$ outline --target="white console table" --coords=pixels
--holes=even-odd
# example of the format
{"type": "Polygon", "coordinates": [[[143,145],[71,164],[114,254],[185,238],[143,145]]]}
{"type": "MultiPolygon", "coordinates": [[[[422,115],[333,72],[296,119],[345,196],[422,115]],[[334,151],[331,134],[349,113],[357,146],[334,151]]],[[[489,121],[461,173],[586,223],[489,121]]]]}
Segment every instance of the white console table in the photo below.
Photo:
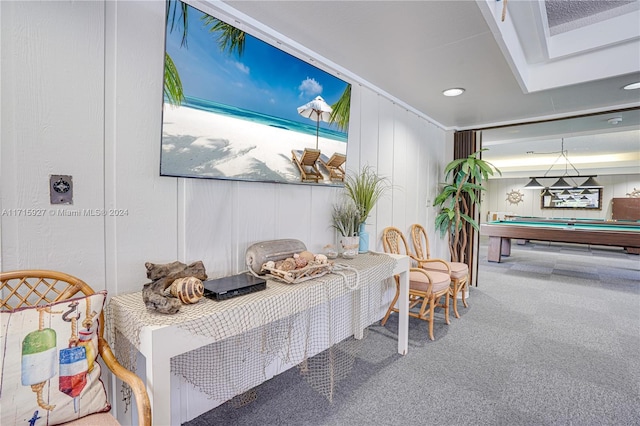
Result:
{"type": "MultiPolygon", "coordinates": [[[[345,285],[343,276],[332,274],[297,284],[285,284],[269,280],[266,290],[220,302],[204,299],[194,305],[185,305],[179,313],[170,316],[149,312],[144,305],[141,292],[131,293],[113,297],[106,309],[108,334],[113,347],[117,347],[115,340],[116,332],[126,338],[144,358],[146,372],[140,376],[145,377],[152,408],[152,417],[154,424],[181,424],[179,409],[172,410],[171,389],[171,359],[206,346],[235,338],[269,324],[314,308],[313,304],[324,303],[338,297],[348,297],[353,311],[348,316],[351,320],[351,334],[357,339],[362,339],[364,331],[372,322],[365,310],[367,304],[363,290],[367,285],[367,271],[376,269],[376,276],[380,276],[380,268],[373,266],[362,267],[362,261],[385,266],[384,279],[399,274],[400,282],[398,344],[398,353],[405,355],[408,349],[409,271],[410,264],[407,256],[371,253],[358,255],[361,265],[347,260],[337,259],[339,263],[349,264],[358,270],[358,274],[349,270],[342,271],[351,283],[355,283],[355,277],[360,277],[358,287],[354,290],[345,285]],[[269,308],[268,319],[259,314],[269,308]],[[236,322],[233,318],[242,318],[236,322]]],[[[320,349],[328,349],[334,342],[320,349]]],[[[116,405],[122,401],[113,401],[116,405]]]]}

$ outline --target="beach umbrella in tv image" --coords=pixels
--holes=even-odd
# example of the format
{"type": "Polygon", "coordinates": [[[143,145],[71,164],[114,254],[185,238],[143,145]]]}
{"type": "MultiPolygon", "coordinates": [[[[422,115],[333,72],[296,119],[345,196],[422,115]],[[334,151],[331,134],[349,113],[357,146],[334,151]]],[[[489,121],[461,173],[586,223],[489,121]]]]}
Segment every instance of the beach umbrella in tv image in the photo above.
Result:
{"type": "Polygon", "coordinates": [[[317,96],[316,98],[304,105],[297,108],[298,113],[302,116],[310,119],[316,122],[316,149],[318,149],[319,129],[319,121],[329,122],[332,111],[331,106],[327,104],[321,96],[317,96]]]}

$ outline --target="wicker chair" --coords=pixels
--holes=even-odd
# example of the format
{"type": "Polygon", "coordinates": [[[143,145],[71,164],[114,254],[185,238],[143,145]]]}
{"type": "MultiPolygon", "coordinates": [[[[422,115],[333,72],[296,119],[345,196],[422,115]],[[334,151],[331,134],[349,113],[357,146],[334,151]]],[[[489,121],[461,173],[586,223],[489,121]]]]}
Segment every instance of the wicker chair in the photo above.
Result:
{"type": "MultiPolygon", "coordinates": [[[[445,268],[441,262],[435,262],[430,257],[429,243],[426,231],[420,224],[415,224],[410,227],[410,232],[415,252],[416,257],[424,260],[418,261],[418,266],[428,270],[444,272],[445,268]]],[[[468,288],[468,283],[469,269],[467,264],[460,262],[447,262],[452,282],[450,293],[453,303],[453,311],[456,318],[460,317],[457,308],[457,296],[461,292],[462,302],[465,308],[469,307],[466,300],[466,291],[468,288]]]]}
{"type": "MultiPolygon", "coordinates": [[[[0,310],[10,310],[62,301],[73,297],[79,293],[85,296],[95,294],[94,290],[82,280],[62,272],[43,270],[20,270],[0,273],[0,310]]],[[[104,330],[104,316],[101,311],[100,316],[98,335],[98,353],[102,358],[103,362],[114,375],[130,386],[135,397],[138,416],[138,426],[151,426],[151,410],[149,398],[144,384],[140,378],[132,372],[124,368],[117,360],[103,336],[104,330]]],[[[75,425],[101,425],[118,424],[114,417],[107,413],[98,413],[67,423],[75,425]]]]}
{"type": "MultiPolygon", "coordinates": [[[[433,332],[434,316],[435,307],[444,307],[445,324],[449,324],[449,290],[451,281],[448,271],[448,266],[444,262],[445,272],[428,271],[422,268],[411,267],[409,273],[410,277],[409,300],[410,316],[427,321],[429,325],[429,338],[435,341],[433,332]],[[410,311],[420,304],[418,312],[410,311]],[[439,302],[444,296],[444,303],[439,302]]],[[[416,263],[420,262],[410,251],[405,238],[401,231],[394,227],[388,227],[383,230],[383,245],[385,253],[407,255],[416,263]]],[[[381,323],[383,327],[392,312],[399,312],[395,306],[399,296],[399,277],[396,275],[396,293],[381,323]]]]}

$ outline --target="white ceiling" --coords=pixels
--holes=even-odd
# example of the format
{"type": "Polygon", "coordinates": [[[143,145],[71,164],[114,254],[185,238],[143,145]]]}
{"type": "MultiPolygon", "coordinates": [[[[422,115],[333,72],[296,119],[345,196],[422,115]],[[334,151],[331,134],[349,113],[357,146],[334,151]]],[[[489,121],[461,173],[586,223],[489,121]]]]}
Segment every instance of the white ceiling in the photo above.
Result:
{"type": "Polygon", "coordinates": [[[500,20],[504,2],[491,0],[433,1],[229,1],[224,2],[248,18],[236,18],[234,25],[246,25],[249,32],[252,18],[286,39],[293,40],[331,62],[349,71],[447,128],[464,129],[503,123],[526,121],[541,117],[574,115],[578,112],[603,110],[640,105],[640,91],[624,91],[622,86],[640,80],[640,1],[568,2],[573,6],[560,12],[569,23],[581,19],[595,20],[592,24],[579,27],[577,36],[569,37],[574,31],[562,32],[561,39],[545,36],[549,31],[544,4],[536,1],[508,0],[505,22],[500,20]],[[577,5],[584,3],[615,4],[629,13],[605,19],[608,13],[577,5]],[[441,91],[452,87],[464,87],[467,92],[456,98],[445,98],[441,91]],[[585,38],[583,30],[598,25],[598,31],[585,38]],[[542,59],[553,54],[554,59],[542,59]]]}
{"type": "MultiPolygon", "coordinates": [[[[640,1],[552,0],[545,2],[522,0],[402,1],[240,1],[210,2],[206,0],[190,0],[194,5],[205,4],[233,17],[232,24],[279,47],[291,45],[304,60],[306,55],[323,68],[341,72],[341,78],[372,86],[446,129],[474,129],[596,112],[640,107],[640,90],[622,90],[623,86],[640,80],[640,1]],[[464,95],[453,98],[443,97],[442,90],[453,87],[466,88],[464,95]],[[505,21],[500,20],[506,3],[505,21]]],[[[640,151],[640,119],[636,112],[625,116],[624,126],[630,125],[632,130],[623,149],[640,151]]],[[[612,126],[599,116],[572,123],[586,128],[573,128],[572,134],[583,134],[596,125],[606,129],[590,132],[609,132],[612,126]]],[[[602,139],[589,138],[579,143],[594,152],[603,145],[602,139]]],[[[496,158],[516,154],[500,150],[508,144],[503,140],[490,148],[496,158]]],[[[492,132],[485,132],[483,143],[492,144],[492,132]]],[[[623,135],[620,125],[613,134],[623,135]]],[[[619,138],[607,142],[608,149],[619,138]]],[[[578,148],[570,148],[571,156],[578,148]]]]}

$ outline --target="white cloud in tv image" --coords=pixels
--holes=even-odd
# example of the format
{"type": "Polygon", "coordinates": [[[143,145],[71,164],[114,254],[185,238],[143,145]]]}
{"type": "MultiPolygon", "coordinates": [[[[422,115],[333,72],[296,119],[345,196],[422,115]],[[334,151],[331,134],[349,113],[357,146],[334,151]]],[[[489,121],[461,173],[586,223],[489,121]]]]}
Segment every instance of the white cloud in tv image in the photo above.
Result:
{"type": "Polygon", "coordinates": [[[160,175],[171,176],[293,183],[342,184],[343,164],[324,166],[332,158],[346,158],[350,97],[350,84],[258,39],[243,31],[181,2],[171,1],[167,17],[161,162],[160,175]],[[320,151],[316,162],[311,162],[311,155],[305,156],[305,149],[311,152],[320,151]]]}

